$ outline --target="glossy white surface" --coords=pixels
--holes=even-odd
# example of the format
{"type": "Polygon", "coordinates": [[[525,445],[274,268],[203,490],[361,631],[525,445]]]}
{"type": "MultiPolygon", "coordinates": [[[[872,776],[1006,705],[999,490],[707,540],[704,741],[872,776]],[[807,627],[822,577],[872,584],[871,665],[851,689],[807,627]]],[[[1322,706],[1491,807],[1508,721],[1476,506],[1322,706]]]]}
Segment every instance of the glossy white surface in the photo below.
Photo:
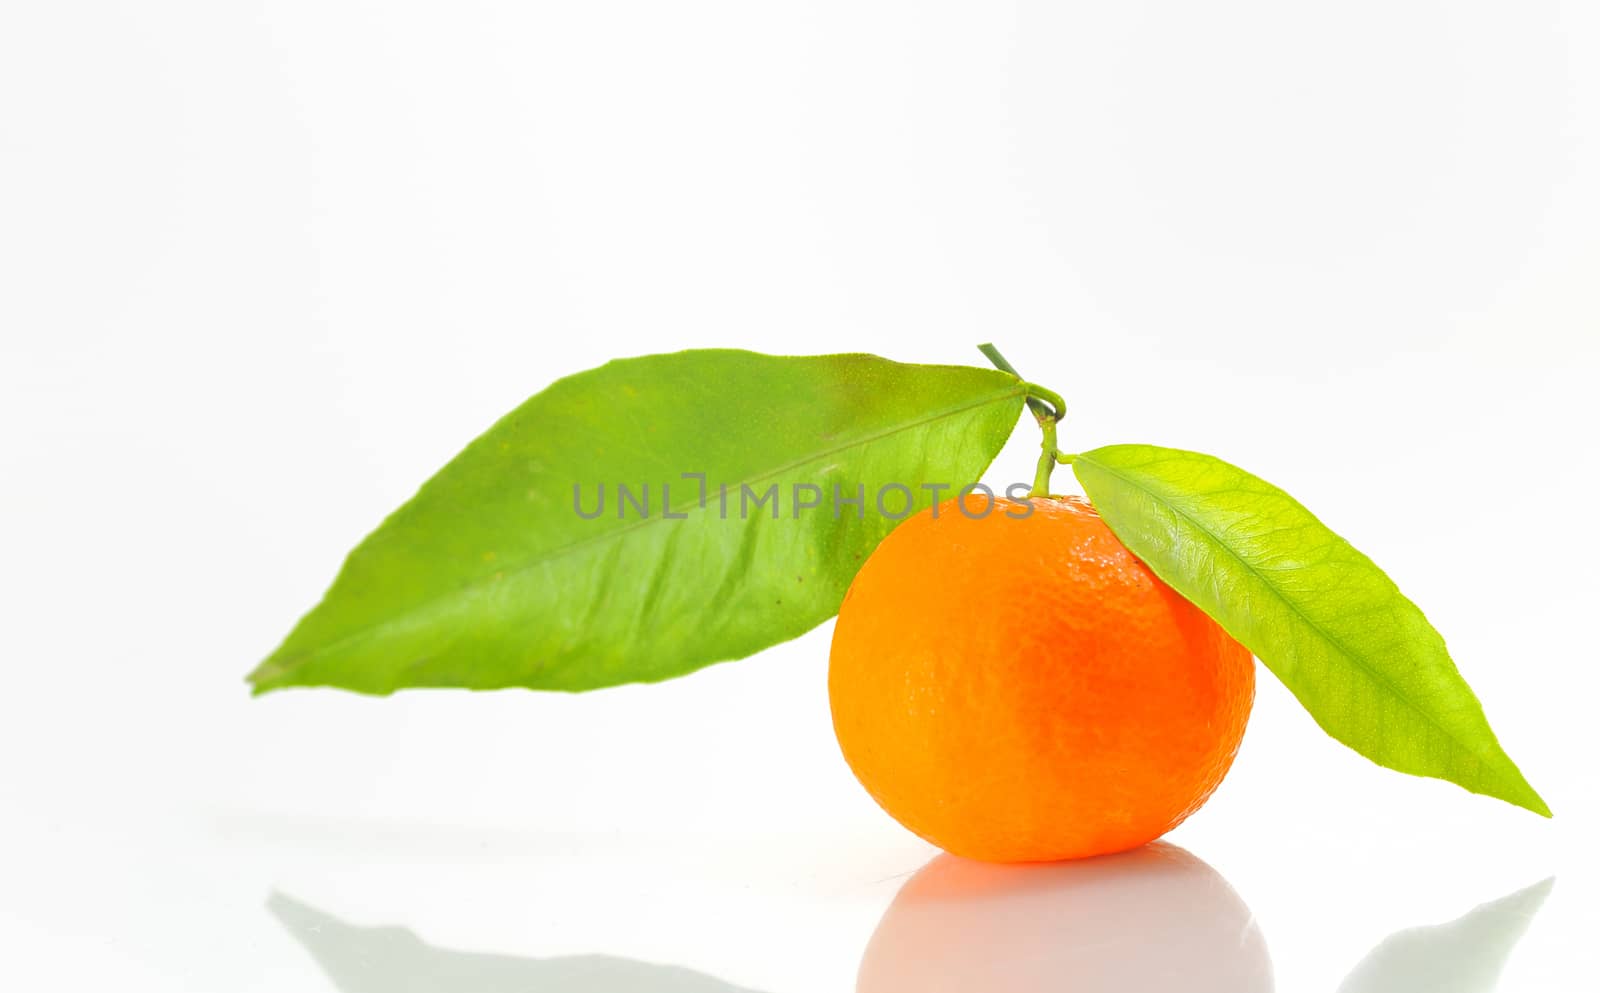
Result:
{"type": "MultiPolygon", "coordinates": [[[[0,431],[5,683],[0,699],[0,987],[31,990],[246,991],[754,990],[949,989],[1580,991],[1597,986],[1595,535],[1594,385],[1600,364],[1600,11],[1585,2],[1130,5],[341,3],[7,4],[0,17],[0,431]],[[988,339],[1070,403],[1064,446],[1145,440],[1212,451],[1282,484],[1384,565],[1441,629],[1508,749],[1558,813],[1552,822],[1446,786],[1381,771],[1326,739],[1267,673],[1238,765],[1212,803],[1168,839],[1192,854],[1030,870],[952,866],[880,813],[850,777],[832,741],[824,686],[828,630],[674,683],[582,695],[416,693],[380,700],[310,691],[249,700],[241,678],[321,591],[347,548],[477,431],[550,380],[619,355],[716,344],[800,352],[867,350],[911,361],[980,362],[972,344],[988,339]]],[[[999,484],[1029,476],[1037,439],[1025,423],[989,474],[999,484]]]]}

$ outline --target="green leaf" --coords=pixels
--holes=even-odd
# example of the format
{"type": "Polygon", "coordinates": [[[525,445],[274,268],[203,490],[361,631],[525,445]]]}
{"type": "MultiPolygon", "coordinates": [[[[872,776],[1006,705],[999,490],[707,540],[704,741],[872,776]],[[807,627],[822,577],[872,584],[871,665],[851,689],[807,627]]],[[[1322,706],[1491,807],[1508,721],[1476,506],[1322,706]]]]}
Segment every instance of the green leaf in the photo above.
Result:
{"type": "Polygon", "coordinates": [[[1025,389],[1015,376],[982,368],[904,365],[867,355],[777,357],[736,350],[702,350],[616,361],[553,383],[476,439],[351,553],[328,593],[250,678],[257,693],[288,686],[330,686],[379,695],[407,687],[583,689],[670,678],[795,637],[834,614],[859,564],[905,513],[931,504],[937,483],[959,488],[978,478],[1016,425],[1025,389]],[[842,502],[864,494],[864,508],[842,502]],[[603,486],[604,512],[593,515],[603,486]]]}
{"type": "Polygon", "coordinates": [[[1328,734],[1379,764],[1407,773],[1444,779],[1548,816],[1549,809],[1500,747],[1477,700],[1448,655],[1444,641],[1422,613],[1377,566],[1280,489],[1228,463],[1199,453],[1142,445],[1104,447],[1075,457],[1073,468],[1090,499],[1114,533],[1162,579],[1209,614],[1276,673],[1328,734]]]}

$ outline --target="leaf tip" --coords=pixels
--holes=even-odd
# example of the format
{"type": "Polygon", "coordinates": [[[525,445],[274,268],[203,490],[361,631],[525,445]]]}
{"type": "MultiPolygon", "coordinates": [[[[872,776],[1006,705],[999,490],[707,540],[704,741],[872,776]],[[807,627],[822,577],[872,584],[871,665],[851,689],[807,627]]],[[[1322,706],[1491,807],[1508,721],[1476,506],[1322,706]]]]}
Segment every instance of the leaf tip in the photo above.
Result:
{"type": "Polygon", "coordinates": [[[1547,819],[1553,819],[1553,812],[1547,803],[1535,792],[1530,787],[1529,792],[1531,802],[1522,805],[1534,813],[1547,819]]]}
{"type": "Polygon", "coordinates": [[[1489,794],[1499,799],[1548,819],[1553,819],[1553,813],[1549,805],[1520,772],[1513,767],[1513,775],[1505,785],[1489,794]]]}
{"type": "Polygon", "coordinates": [[[252,699],[289,685],[280,666],[272,658],[268,658],[251,671],[244,679],[249,686],[252,699]]]}

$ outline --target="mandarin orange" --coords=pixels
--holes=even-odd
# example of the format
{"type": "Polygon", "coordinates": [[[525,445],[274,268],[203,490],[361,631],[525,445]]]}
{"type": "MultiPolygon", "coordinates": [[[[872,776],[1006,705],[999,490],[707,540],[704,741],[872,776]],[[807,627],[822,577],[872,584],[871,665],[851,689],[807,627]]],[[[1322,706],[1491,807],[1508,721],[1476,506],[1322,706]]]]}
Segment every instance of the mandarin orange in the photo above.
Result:
{"type": "Polygon", "coordinates": [[[835,731],[848,765],[880,806],[915,833],[951,853],[991,862],[1052,861],[1124,851],[1157,839],[1198,809],[1222,780],[1240,744],[1254,696],[1253,658],[1212,620],[1155,576],[1118,540],[1088,503],[1075,497],[1012,501],[975,495],[937,505],[909,518],[884,539],[855,577],[839,612],[830,655],[829,688],[835,731]]]}

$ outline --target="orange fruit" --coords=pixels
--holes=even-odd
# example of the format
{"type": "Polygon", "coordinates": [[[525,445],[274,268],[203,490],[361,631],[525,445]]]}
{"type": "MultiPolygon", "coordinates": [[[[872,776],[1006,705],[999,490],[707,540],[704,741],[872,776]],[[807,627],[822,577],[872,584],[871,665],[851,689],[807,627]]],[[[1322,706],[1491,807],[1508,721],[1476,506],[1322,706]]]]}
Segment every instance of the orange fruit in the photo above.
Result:
{"type": "Polygon", "coordinates": [[[973,494],[912,515],[885,538],[858,572],[839,611],[830,654],[829,691],[836,736],[850,768],[881,807],[913,832],[951,853],[987,861],[1053,861],[1122,851],[1153,841],[1195,812],[1221,782],[1240,744],[1254,695],[1253,658],[1212,620],[1155,576],[1118,540],[1086,500],[1061,497],[1011,502],[973,494]]]}
{"type": "Polygon", "coordinates": [[[1247,906],[1215,870],[1183,849],[1163,843],[1103,858],[1044,866],[988,865],[943,855],[933,860],[900,889],[867,946],[858,974],[857,993],[970,993],[982,990],[1031,993],[1071,990],[1083,993],[1139,993],[1156,990],[1183,990],[1187,993],[1270,993],[1275,983],[1265,940],[1247,906]]]}

